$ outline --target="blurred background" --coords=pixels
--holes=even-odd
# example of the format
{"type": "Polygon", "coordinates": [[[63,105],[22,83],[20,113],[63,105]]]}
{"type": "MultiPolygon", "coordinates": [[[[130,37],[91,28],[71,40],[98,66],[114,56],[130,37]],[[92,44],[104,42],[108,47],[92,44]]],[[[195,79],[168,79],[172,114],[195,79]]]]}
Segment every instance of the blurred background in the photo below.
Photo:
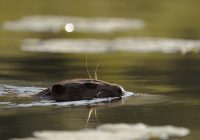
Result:
{"type": "MultiPolygon", "coordinates": [[[[132,123],[142,122],[152,125],[163,125],[167,124],[187,127],[192,130],[192,134],[182,139],[195,139],[199,137],[200,125],[198,120],[200,116],[199,86],[200,80],[199,52],[200,48],[200,28],[199,7],[200,1],[194,0],[115,0],[47,0],[20,0],[16,1],[12,0],[0,0],[0,84],[7,85],[24,86],[47,87],[56,82],[67,79],[78,78],[89,78],[85,67],[87,55],[89,71],[93,74],[97,64],[99,64],[98,75],[99,79],[122,85],[128,91],[156,96],[131,97],[123,104],[112,105],[115,107],[99,107],[99,117],[102,123],[121,123],[119,122],[132,123]]],[[[31,136],[32,132],[43,130],[75,130],[83,128],[87,116],[88,108],[83,107],[77,108],[63,108],[45,107],[24,109],[18,108],[10,108],[10,111],[1,106],[0,111],[0,138],[5,139],[16,137],[22,137],[31,136]],[[58,119],[55,120],[54,114],[58,119]]],[[[89,127],[95,127],[99,125],[97,121],[92,121],[89,127]]]]}

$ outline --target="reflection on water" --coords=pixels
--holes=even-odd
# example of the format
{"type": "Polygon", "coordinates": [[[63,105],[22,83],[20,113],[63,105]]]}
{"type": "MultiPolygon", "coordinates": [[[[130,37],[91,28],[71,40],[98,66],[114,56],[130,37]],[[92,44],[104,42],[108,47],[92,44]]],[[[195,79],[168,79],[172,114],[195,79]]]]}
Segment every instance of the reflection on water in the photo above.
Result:
{"type": "Polygon", "coordinates": [[[57,32],[61,31],[65,29],[68,32],[76,31],[77,32],[88,32],[107,33],[112,33],[112,32],[128,30],[133,29],[140,29],[144,27],[144,23],[142,20],[136,19],[113,18],[104,17],[98,18],[92,18],[78,17],[58,16],[45,16],[40,15],[36,16],[31,16],[23,17],[15,21],[7,21],[3,23],[3,28],[8,30],[21,31],[43,32],[57,32]]]}
{"type": "MultiPolygon", "coordinates": [[[[77,131],[52,131],[34,132],[34,137],[32,138],[28,138],[28,140],[41,140],[39,139],[48,140],[55,140],[55,138],[58,140],[66,140],[66,138],[69,140],[91,140],[95,139],[102,140],[134,140],[155,139],[167,139],[171,137],[181,137],[185,136],[190,133],[189,129],[181,127],[167,126],[149,126],[142,123],[132,124],[126,124],[120,123],[122,124],[106,124],[98,126],[96,129],[88,129],[77,131]]],[[[27,138],[23,138],[25,139],[12,139],[15,140],[27,140],[27,138]]]]}
{"type": "Polygon", "coordinates": [[[21,48],[26,51],[44,52],[59,53],[95,53],[112,52],[116,51],[135,52],[141,52],[145,53],[150,52],[174,53],[180,52],[182,54],[191,53],[189,52],[195,53],[199,53],[200,49],[200,40],[191,40],[181,39],[159,38],[153,38],[126,37],[122,38],[117,38],[113,40],[109,40],[87,39],[50,39],[46,40],[34,39],[27,39],[23,41],[21,48]]]}

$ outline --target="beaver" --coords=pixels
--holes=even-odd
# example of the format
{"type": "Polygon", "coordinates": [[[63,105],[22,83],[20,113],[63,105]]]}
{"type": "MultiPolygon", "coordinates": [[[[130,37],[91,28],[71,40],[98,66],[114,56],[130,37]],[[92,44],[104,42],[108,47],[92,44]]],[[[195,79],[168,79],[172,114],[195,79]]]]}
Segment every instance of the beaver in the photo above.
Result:
{"type": "Polygon", "coordinates": [[[118,99],[122,99],[121,98],[124,94],[124,89],[119,85],[99,80],[83,79],[74,79],[70,80],[64,80],[66,81],[59,82],[44,90],[34,95],[40,98],[45,98],[59,102],[64,101],[68,101],[87,100],[91,100],[95,98],[103,98],[114,97],[118,97],[118,99]]]}

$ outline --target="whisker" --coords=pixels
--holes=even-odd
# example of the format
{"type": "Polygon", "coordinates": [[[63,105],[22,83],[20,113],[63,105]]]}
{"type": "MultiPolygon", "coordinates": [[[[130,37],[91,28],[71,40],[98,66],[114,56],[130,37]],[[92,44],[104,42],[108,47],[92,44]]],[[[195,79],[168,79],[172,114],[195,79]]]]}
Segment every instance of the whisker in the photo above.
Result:
{"type": "Polygon", "coordinates": [[[97,71],[99,66],[99,62],[96,66],[94,77],[95,77],[95,80],[98,80],[97,71]]]}
{"type": "Polygon", "coordinates": [[[88,63],[87,54],[86,57],[86,69],[89,77],[91,81],[93,81],[89,71],[88,68],[88,63]]]}

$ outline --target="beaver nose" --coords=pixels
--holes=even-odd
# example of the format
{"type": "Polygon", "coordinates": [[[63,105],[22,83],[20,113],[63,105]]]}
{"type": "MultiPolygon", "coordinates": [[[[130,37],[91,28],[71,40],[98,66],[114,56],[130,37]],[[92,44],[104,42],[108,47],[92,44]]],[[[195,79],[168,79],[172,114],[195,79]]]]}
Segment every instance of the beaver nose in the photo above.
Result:
{"type": "Polygon", "coordinates": [[[117,94],[118,92],[121,96],[124,95],[125,91],[123,88],[124,87],[118,86],[117,89],[117,94]]]}

